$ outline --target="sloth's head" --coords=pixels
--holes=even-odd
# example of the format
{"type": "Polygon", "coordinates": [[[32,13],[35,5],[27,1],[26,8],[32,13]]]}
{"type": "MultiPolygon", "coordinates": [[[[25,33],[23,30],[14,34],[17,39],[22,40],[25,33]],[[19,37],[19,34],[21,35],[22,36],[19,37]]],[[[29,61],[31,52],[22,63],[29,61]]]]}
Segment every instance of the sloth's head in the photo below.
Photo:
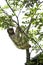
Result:
{"type": "Polygon", "coordinates": [[[9,35],[13,35],[14,33],[14,29],[12,28],[8,28],[7,31],[9,35]]]}

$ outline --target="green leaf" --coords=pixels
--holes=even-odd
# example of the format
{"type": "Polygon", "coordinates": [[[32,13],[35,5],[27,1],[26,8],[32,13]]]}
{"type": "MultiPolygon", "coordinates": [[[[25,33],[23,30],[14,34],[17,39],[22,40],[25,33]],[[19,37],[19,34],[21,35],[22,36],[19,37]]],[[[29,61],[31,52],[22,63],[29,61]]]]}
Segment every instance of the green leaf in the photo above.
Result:
{"type": "Polygon", "coordinates": [[[8,5],[5,5],[1,8],[6,9],[10,8],[9,7],[8,5]]]}

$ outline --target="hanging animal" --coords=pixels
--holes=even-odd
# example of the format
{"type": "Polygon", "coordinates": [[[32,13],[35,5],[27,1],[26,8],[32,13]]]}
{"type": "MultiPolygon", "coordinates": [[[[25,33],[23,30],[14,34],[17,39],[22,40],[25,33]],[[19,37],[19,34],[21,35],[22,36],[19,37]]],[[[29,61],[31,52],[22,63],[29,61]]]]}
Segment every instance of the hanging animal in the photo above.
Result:
{"type": "Polygon", "coordinates": [[[17,47],[17,48],[22,49],[28,49],[32,46],[29,44],[28,45],[28,41],[24,33],[22,31],[21,33],[18,27],[17,26],[15,33],[13,28],[8,28],[7,31],[9,35],[9,36],[14,43],[17,47]]]}

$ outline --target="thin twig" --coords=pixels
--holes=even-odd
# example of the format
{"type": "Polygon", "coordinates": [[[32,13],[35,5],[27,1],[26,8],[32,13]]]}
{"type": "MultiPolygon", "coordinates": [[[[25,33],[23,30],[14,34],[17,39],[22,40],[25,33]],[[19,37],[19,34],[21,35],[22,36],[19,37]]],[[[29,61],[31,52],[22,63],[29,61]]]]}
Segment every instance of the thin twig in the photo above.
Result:
{"type": "Polygon", "coordinates": [[[39,5],[43,3],[43,0],[42,2],[38,2],[39,4],[39,5]]]}
{"type": "Polygon", "coordinates": [[[31,18],[31,20],[27,28],[26,34],[27,33],[28,33],[29,30],[31,26],[32,20],[31,18]]]}
{"type": "Polygon", "coordinates": [[[25,5],[25,3],[22,9],[20,9],[18,16],[19,16],[25,5]]]}

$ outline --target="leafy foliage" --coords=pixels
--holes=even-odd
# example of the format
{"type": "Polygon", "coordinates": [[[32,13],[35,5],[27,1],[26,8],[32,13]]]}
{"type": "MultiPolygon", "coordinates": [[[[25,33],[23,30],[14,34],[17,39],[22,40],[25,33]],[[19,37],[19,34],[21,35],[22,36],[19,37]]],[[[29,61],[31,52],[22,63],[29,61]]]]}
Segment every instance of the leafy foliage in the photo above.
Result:
{"type": "MultiPolygon", "coordinates": [[[[42,5],[39,5],[39,1],[38,0],[5,0],[6,1],[6,5],[3,6],[1,10],[1,7],[0,7],[0,27],[2,27],[2,28],[9,28],[11,26],[11,27],[14,27],[15,26],[15,21],[13,22],[12,17],[15,16],[17,20],[16,22],[18,22],[19,19],[18,18],[21,12],[22,12],[22,10],[25,7],[25,11],[22,14],[24,14],[24,16],[22,20],[22,25],[21,25],[21,28],[24,30],[25,34],[28,28],[28,34],[27,34],[29,36],[30,39],[29,40],[32,41],[32,43],[34,43],[35,45],[37,44],[32,38],[34,38],[38,43],[39,41],[43,40],[43,32],[40,32],[41,31],[41,29],[43,27],[43,12],[37,12],[43,10],[40,8],[42,5]],[[6,15],[6,12],[3,12],[3,10],[6,11],[8,9],[9,10],[9,8],[11,9],[12,12],[13,12],[10,17],[10,15],[6,15]],[[19,11],[18,17],[16,13],[17,11],[19,11]],[[28,26],[29,26],[29,29],[28,26]],[[2,9],[4,9],[2,10],[2,9]]],[[[38,47],[39,48],[39,47],[38,47]]]]}
{"type": "Polygon", "coordinates": [[[0,19],[0,27],[5,28],[9,28],[7,27],[12,26],[13,28],[14,24],[12,21],[10,15],[9,17],[5,16],[1,16],[0,19]]]}

